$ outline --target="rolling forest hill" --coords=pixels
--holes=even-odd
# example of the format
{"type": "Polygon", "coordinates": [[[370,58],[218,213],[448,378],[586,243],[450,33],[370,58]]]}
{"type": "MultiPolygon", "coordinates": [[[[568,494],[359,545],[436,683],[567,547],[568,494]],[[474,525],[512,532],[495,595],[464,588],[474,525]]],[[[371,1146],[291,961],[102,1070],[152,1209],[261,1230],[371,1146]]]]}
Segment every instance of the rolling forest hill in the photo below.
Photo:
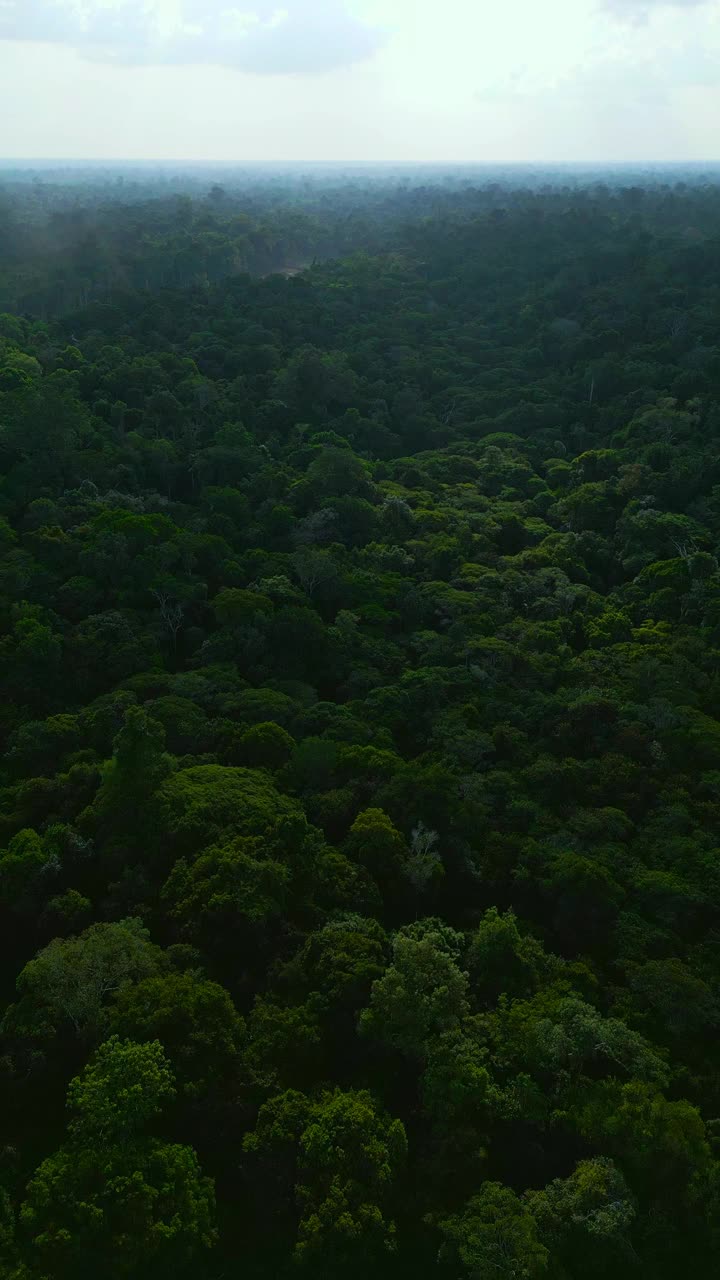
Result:
{"type": "Polygon", "coordinates": [[[62,306],[47,308],[55,267],[16,244],[6,283],[28,270],[37,301],[0,315],[0,1068],[6,1100],[0,1145],[0,1270],[15,1280],[109,1278],[347,1276],[665,1280],[714,1274],[718,1266],[720,941],[720,189],[688,184],[647,188],[404,190],[372,194],[337,244],[346,211],[276,206],[274,266],[176,276],[166,260],[188,217],[215,220],[211,234],[230,244],[236,195],[215,193],[202,205],[119,205],[101,218],[106,256],[118,251],[109,227],[142,226],[157,246],[158,276],[85,288],[86,267],[67,260],[62,306]],[[285,277],[303,217],[329,258],[285,277]]]}

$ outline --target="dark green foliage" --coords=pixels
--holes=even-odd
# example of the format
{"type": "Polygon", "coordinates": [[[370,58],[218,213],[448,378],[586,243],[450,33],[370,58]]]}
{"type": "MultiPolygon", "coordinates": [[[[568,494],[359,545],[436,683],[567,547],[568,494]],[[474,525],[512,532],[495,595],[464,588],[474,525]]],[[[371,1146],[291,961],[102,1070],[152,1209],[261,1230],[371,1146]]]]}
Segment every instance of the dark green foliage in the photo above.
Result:
{"type": "Polygon", "coordinates": [[[718,1128],[720,1109],[720,520],[718,288],[720,195],[715,181],[649,182],[647,188],[528,178],[528,190],[458,178],[439,184],[261,178],[179,198],[138,176],[119,202],[94,178],[80,188],[7,179],[8,229],[0,253],[0,555],[0,1273],[12,1280],[186,1280],[324,1278],[656,1280],[714,1276],[720,1267],[718,1128]]]}

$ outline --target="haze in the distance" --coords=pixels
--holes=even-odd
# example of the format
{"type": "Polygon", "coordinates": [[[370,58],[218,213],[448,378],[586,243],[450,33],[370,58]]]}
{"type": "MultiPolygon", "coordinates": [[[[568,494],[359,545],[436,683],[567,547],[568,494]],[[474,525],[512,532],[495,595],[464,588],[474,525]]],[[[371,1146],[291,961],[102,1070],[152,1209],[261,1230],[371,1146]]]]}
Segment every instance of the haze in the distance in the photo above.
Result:
{"type": "Polygon", "coordinates": [[[399,0],[80,0],[0,0],[0,155],[10,158],[195,158],[216,161],[402,161],[465,162],[710,160],[717,158],[720,117],[720,0],[399,0]]]}

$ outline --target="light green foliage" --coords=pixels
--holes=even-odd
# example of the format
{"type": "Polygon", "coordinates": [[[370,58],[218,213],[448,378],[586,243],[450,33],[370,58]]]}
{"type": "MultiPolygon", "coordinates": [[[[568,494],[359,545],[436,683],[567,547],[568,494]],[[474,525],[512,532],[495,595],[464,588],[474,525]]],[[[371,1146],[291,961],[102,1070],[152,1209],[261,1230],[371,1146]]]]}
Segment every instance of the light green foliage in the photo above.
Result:
{"type": "Polygon", "coordinates": [[[313,1269],[332,1275],[332,1267],[370,1265],[393,1246],[394,1226],[386,1211],[406,1159],[407,1145],[403,1124],[384,1116],[368,1092],[344,1092],[339,1089],[312,1102],[298,1093],[287,1093],[262,1106],[255,1131],[246,1138],[244,1147],[262,1161],[289,1160],[294,1171],[297,1224],[296,1257],[313,1269]]]}
{"type": "Polygon", "coordinates": [[[77,937],[54,940],[23,968],[17,982],[19,1000],[6,1014],[6,1026],[31,1037],[51,1037],[68,1026],[85,1041],[91,1042],[97,1037],[107,1005],[126,984],[161,971],[165,963],[162,951],[150,942],[148,932],[137,919],[129,919],[115,924],[94,924],[77,937]]]}
{"type": "Polygon", "coordinates": [[[601,1277],[610,1273],[614,1266],[623,1267],[634,1262],[630,1232],[637,1216],[637,1208],[622,1174],[610,1158],[597,1157],[579,1163],[569,1178],[553,1180],[543,1191],[528,1191],[524,1199],[537,1225],[541,1241],[548,1248],[553,1264],[559,1268],[564,1263],[571,1275],[577,1273],[601,1277]]]}
{"type": "Polygon", "coordinates": [[[357,1241],[367,1259],[393,1245],[393,1224],[383,1216],[383,1207],[403,1166],[407,1148],[404,1128],[398,1120],[388,1121],[379,1115],[370,1095],[366,1093],[349,1094],[338,1091],[323,1097],[311,1112],[309,1122],[300,1139],[298,1198],[302,1211],[298,1232],[298,1253],[301,1259],[311,1258],[314,1253],[329,1254],[341,1260],[346,1253],[354,1253],[357,1241]]]}
{"type": "Polygon", "coordinates": [[[72,1081],[68,1091],[68,1108],[72,1115],[68,1131],[79,1139],[104,1145],[131,1141],[175,1096],[173,1076],[159,1040],[141,1044],[114,1036],[101,1045],[83,1074],[72,1081]]]}
{"type": "Polygon", "coordinates": [[[80,1274],[104,1274],[115,1280],[142,1280],[185,1273],[199,1255],[215,1242],[214,1197],[211,1181],[202,1175],[194,1152],[188,1147],[155,1142],[141,1142],[131,1148],[114,1152],[101,1163],[92,1147],[65,1147],[41,1165],[30,1182],[21,1215],[22,1230],[30,1243],[29,1254],[39,1274],[51,1275],[54,1280],[73,1280],[80,1274]]]}
{"type": "Polygon", "coordinates": [[[222,767],[218,765],[205,765],[179,771],[164,782],[157,793],[153,807],[155,827],[162,840],[181,851],[194,852],[226,833],[242,836],[256,836],[272,830],[280,818],[297,814],[297,805],[287,798],[280,796],[263,773],[246,769],[222,767]]]}
{"type": "Polygon", "coordinates": [[[486,1021],[489,1036],[506,1069],[526,1071],[558,1095],[583,1080],[602,1076],[644,1079],[662,1085],[668,1082],[667,1066],[657,1051],[640,1035],[618,1019],[605,1017],[593,1007],[576,997],[549,992],[541,994],[530,1001],[503,1002],[497,1014],[489,1016],[486,1021]]]}
{"type": "Polygon", "coordinates": [[[49,922],[54,931],[63,934],[71,934],[77,932],[87,925],[92,915],[92,902],[77,890],[71,889],[64,893],[51,898],[44,909],[43,918],[49,922]]]}
{"type": "Polygon", "coordinates": [[[246,1135],[243,1142],[244,1149],[252,1154],[277,1160],[282,1156],[294,1155],[301,1136],[307,1125],[313,1104],[305,1095],[295,1090],[289,1090],[268,1100],[260,1109],[255,1129],[246,1135]]]}
{"type": "Polygon", "coordinates": [[[403,838],[386,813],[380,809],[369,809],[360,814],[353,824],[345,846],[346,852],[351,859],[360,863],[379,881],[385,881],[398,873],[407,857],[407,847],[403,838]]]}
{"type": "Polygon", "coordinates": [[[445,1240],[440,1253],[440,1261],[449,1265],[471,1280],[484,1280],[490,1276],[503,1280],[531,1280],[546,1273],[549,1252],[540,1241],[534,1219],[530,1211],[510,1189],[496,1182],[486,1182],[479,1194],[471,1198],[460,1214],[441,1220],[440,1228],[445,1240]]]}
{"type": "Polygon", "coordinates": [[[202,1175],[194,1150],[143,1136],[145,1128],[174,1096],[173,1076],[159,1042],[138,1045],[115,1037],[104,1043],[81,1075],[72,1081],[67,1095],[71,1115],[68,1144],[42,1163],[30,1181],[21,1213],[22,1230],[30,1245],[30,1258],[40,1272],[64,1280],[100,1269],[117,1280],[171,1273],[185,1268],[196,1255],[214,1242],[214,1195],[211,1181],[202,1175]]]}
{"type": "Polygon", "coordinates": [[[513,912],[502,914],[490,907],[471,939],[467,954],[467,960],[473,991],[482,1004],[493,1004],[503,993],[512,997],[528,995],[560,969],[560,964],[555,957],[547,956],[542,947],[533,937],[521,935],[513,912]]]}
{"type": "Polygon", "coordinates": [[[610,1153],[622,1161],[623,1168],[634,1176],[636,1186],[666,1199],[668,1205],[677,1197],[686,1198],[691,1191],[691,1179],[700,1177],[710,1170],[711,1154],[706,1129],[699,1111],[684,1099],[670,1101],[651,1084],[634,1080],[622,1085],[616,1081],[605,1082],[589,1093],[585,1105],[577,1110],[575,1124],[582,1136],[596,1144],[602,1142],[610,1153]]]}
{"type": "Polygon", "coordinates": [[[467,1011],[467,976],[459,967],[455,959],[463,940],[438,922],[430,920],[400,930],[393,940],[392,962],[384,975],[373,984],[369,1007],[360,1016],[360,1030],[364,1035],[377,1039],[407,1054],[423,1057],[437,1036],[458,1026],[467,1011]]]}
{"type": "Polygon", "coordinates": [[[487,1066],[487,1052],[470,1019],[462,1027],[442,1034],[429,1051],[421,1085],[423,1104],[435,1123],[445,1132],[451,1134],[457,1139],[467,1140],[468,1134],[487,1119],[487,1110],[491,1102],[492,1082],[487,1066]]]}

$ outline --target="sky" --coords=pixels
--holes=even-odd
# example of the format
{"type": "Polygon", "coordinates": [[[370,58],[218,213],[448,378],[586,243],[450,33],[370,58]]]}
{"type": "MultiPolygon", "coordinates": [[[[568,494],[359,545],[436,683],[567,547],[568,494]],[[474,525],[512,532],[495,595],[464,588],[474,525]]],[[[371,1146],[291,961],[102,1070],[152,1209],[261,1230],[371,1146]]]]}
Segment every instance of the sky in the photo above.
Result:
{"type": "Polygon", "coordinates": [[[5,158],[205,160],[215,162],[347,161],[463,163],[708,161],[720,159],[720,0],[0,0],[0,156],[5,158]]]}

